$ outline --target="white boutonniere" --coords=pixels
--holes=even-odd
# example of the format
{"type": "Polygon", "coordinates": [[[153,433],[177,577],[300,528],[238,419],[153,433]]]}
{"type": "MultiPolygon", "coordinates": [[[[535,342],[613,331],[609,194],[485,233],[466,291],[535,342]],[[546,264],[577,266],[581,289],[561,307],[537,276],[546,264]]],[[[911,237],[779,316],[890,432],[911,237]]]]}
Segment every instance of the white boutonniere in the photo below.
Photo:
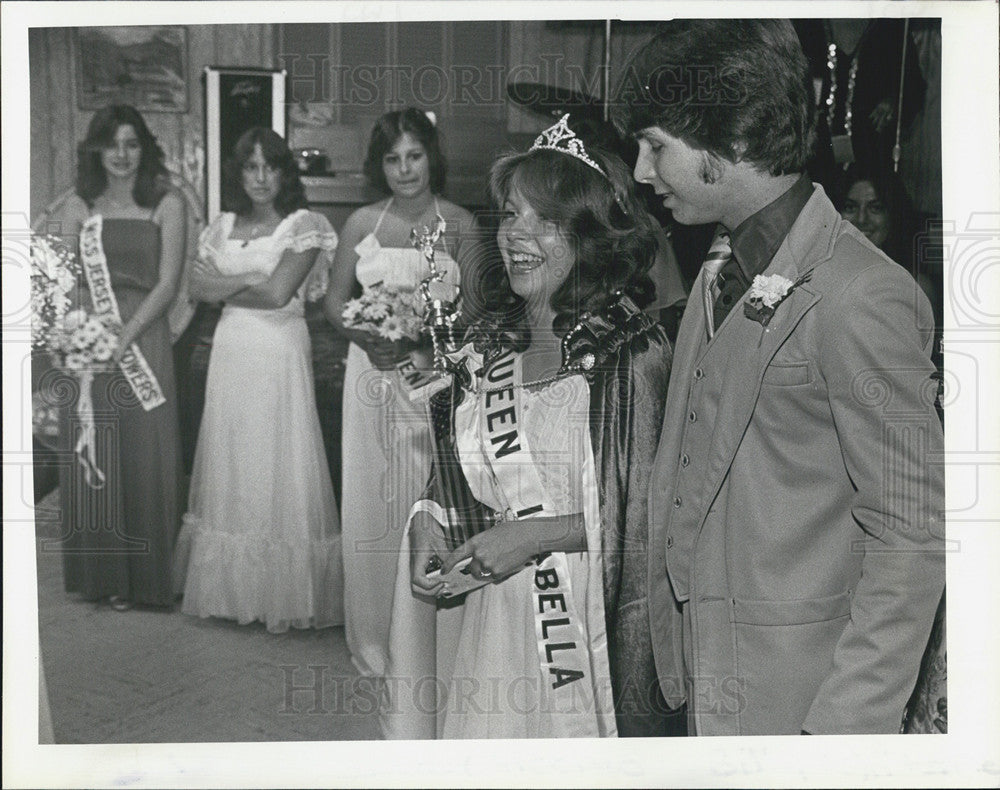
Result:
{"type": "Polygon", "coordinates": [[[759,323],[766,328],[781,302],[785,300],[793,290],[809,279],[812,272],[808,272],[794,281],[780,275],[756,275],[751,285],[747,298],[744,303],[744,312],[747,317],[759,323]]]}

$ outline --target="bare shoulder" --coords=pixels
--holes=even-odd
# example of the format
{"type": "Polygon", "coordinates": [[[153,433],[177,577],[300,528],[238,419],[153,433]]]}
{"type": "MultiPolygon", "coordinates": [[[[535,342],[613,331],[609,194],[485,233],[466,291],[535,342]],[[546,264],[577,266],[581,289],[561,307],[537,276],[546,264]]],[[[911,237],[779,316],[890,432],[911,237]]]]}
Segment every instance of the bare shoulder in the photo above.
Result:
{"type": "Polygon", "coordinates": [[[344,225],[345,234],[349,230],[365,233],[370,232],[374,227],[380,214],[388,203],[388,198],[359,208],[350,215],[344,225]]]}
{"type": "Polygon", "coordinates": [[[85,216],[89,215],[90,211],[89,207],[85,200],[78,194],[74,190],[64,197],[66,198],[61,202],[62,209],[76,216],[85,216]]]}
{"type": "Polygon", "coordinates": [[[368,234],[374,230],[380,212],[385,206],[387,201],[379,201],[379,202],[361,207],[350,214],[338,233],[340,241],[339,250],[351,250],[368,234]]]}
{"type": "Polygon", "coordinates": [[[184,196],[179,189],[170,187],[163,195],[160,199],[154,212],[154,217],[169,216],[177,216],[184,213],[186,209],[186,201],[184,196]]]}
{"type": "Polygon", "coordinates": [[[452,202],[438,197],[438,204],[442,215],[449,225],[457,229],[466,229],[472,226],[474,220],[472,214],[464,208],[452,202]]]}

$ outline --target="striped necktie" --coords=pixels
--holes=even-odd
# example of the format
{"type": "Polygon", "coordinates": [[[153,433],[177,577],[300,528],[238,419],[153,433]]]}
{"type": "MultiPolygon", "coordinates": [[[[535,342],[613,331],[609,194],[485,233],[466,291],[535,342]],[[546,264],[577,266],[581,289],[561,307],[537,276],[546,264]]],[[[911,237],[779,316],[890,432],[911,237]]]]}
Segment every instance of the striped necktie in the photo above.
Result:
{"type": "Polygon", "coordinates": [[[712,339],[714,335],[714,304],[716,293],[716,282],[719,272],[732,255],[729,233],[721,233],[713,241],[702,267],[703,282],[702,283],[704,308],[708,338],[712,339]]]}

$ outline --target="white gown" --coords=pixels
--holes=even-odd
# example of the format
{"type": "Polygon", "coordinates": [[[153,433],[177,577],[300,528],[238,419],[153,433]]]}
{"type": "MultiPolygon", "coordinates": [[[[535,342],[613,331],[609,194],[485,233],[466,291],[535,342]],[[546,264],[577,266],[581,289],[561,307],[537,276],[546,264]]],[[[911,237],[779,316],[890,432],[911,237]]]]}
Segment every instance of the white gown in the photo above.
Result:
{"type": "MultiPolygon", "coordinates": [[[[344,386],[342,450],[342,506],[345,591],[345,626],[347,641],[355,667],[365,676],[382,676],[386,670],[391,609],[398,554],[409,509],[421,495],[429,477],[432,453],[427,408],[425,402],[412,403],[399,373],[377,370],[360,347],[351,343],[347,358],[344,386]]],[[[388,207],[387,203],[372,232],[357,245],[356,277],[363,287],[379,282],[403,289],[415,289],[430,270],[421,252],[414,248],[382,248],[376,237],[388,207]]],[[[457,288],[459,281],[459,267],[439,243],[434,264],[445,273],[445,282],[457,288]]]]}
{"type": "MultiPolygon", "coordinates": [[[[582,376],[574,376],[540,387],[520,390],[523,421],[518,443],[529,448],[523,461],[534,469],[550,514],[584,513],[589,551],[551,554],[548,566],[557,568],[564,579],[565,604],[556,616],[573,619],[579,629],[579,667],[584,670],[581,682],[556,694],[548,661],[544,645],[567,641],[566,619],[554,620],[551,633],[539,621],[552,615],[534,588],[536,568],[531,566],[499,582],[487,584],[440,607],[411,593],[408,556],[400,555],[391,627],[389,682],[384,686],[380,723],[386,739],[606,737],[615,735],[603,602],[600,521],[589,427],[589,390],[582,376]]],[[[488,429],[490,411],[497,412],[488,394],[466,395],[455,415],[456,445],[464,475],[475,498],[492,509],[502,511],[512,505],[498,478],[519,480],[522,491],[532,487],[531,476],[518,458],[513,472],[498,473],[488,429]]]]}
{"type": "Polygon", "coordinates": [[[311,274],[286,306],[272,310],[225,306],[214,335],[188,507],[179,539],[175,569],[175,588],[183,588],[183,613],[232,619],[242,624],[262,620],[270,632],[343,623],[341,545],[337,511],[316,408],[310,341],[304,315],[304,298],[322,296],[337,237],[324,216],[302,209],[286,217],[271,236],[246,242],[230,239],[235,217],[230,213],[221,214],[202,234],[199,253],[213,261],[224,274],[273,271],[285,250],[321,249],[311,274]]]}

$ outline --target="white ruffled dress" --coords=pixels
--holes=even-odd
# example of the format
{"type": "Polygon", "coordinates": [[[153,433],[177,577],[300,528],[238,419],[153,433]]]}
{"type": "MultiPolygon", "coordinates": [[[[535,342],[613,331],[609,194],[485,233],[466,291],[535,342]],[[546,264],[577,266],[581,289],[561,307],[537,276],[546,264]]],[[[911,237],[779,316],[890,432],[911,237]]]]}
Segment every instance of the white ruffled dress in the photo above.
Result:
{"type": "Polygon", "coordinates": [[[202,234],[199,251],[225,274],[272,273],[286,250],[321,250],[311,274],[286,306],[272,310],[225,306],[214,336],[188,506],[176,551],[175,588],[184,590],[183,612],[201,617],[216,616],[244,623],[262,621],[270,632],[343,623],[343,586],[340,526],[317,413],[309,336],[304,316],[305,298],[318,299],[325,290],[337,238],[325,216],[303,209],[286,217],[271,236],[246,242],[229,238],[236,216],[224,212],[202,234]]]}

